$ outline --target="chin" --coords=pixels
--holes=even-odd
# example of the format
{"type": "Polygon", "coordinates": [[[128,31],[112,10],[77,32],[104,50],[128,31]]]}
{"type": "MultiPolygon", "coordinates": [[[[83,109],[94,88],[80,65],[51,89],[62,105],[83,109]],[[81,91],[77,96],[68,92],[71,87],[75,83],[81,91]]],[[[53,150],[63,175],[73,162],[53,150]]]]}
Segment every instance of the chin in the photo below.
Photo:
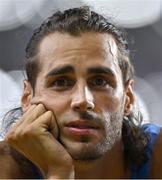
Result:
{"type": "Polygon", "coordinates": [[[74,160],[85,161],[89,161],[96,160],[102,158],[105,154],[110,148],[107,143],[102,143],[86,142],[67,142],[62,143],[65,148],[66,148],[68,152],[74,160]]]}
{"type": "Polygon", "coordinates": [[[108,151],[112,151],[111,150],[119,139],[121,139],[122,119],[121,121],[120,116],[116,116],[112,118],[111,125],[110,123],[107,119],[107,121],[105,120],[103,124],[104,129],[103,131],[99,131],[95,133],[90,134],[72,136],[68,136],[64,133],[61,133],[59,140],[60,142],[65,148],[74,160],[85,160],[83,161],[95,160],[99,159],[105,155],[108,151]]]}

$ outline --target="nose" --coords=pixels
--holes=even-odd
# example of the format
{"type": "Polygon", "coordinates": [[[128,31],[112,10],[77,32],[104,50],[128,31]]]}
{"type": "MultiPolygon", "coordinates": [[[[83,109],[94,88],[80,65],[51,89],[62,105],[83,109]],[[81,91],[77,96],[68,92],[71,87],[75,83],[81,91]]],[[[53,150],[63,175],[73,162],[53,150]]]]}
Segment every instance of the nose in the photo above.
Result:
{"type": "Polygon", "coordinates": [[[82,86],[78,87],[73,96],[73,98],[71,102],[71,107],[74,111],[78,111],[83,112],[89,110],[93,110],[94,108],[94,100],[93,95],[89,89],[87,89],[89,88],[85,86],[82,86]]]}

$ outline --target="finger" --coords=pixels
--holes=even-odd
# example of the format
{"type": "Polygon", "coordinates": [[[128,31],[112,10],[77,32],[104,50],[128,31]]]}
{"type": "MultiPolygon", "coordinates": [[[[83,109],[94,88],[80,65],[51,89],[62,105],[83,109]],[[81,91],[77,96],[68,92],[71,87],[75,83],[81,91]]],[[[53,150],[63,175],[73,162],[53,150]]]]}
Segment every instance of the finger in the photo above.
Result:
{"type": "Polygon", "coordinates": [[[39,104],[37,105],[30,111],[24,114],[22,118],[24,124],[27,124],[25,125],[32,123],[34,121],[40,116],[47,111],[46,110],[46,109],[44,105],[43,104],[39,104]]]}
{"type": "Polygon", "coordinates": [[[25,114],[29,114],[33,111],[36,106],[37,105],[31,105],[30,107],[26,112],[26,113],[21,116],[14,121],[13,125],[14,127],[18,127],[23,121],[22,120],[24,116],[25,118],[25,114]]]}
{"type": "Polygon", "coordinates": [[[44,131],[49,132],[57,139],[58,138],[58,134],[59,132],[57,123],[54,115],[52,111],[46,111],[45,113],[40,116],[31,124],[32,128],[37,128],[37,130],[39,126],[40,128],[40,130],[46,132],[44,131]]]}
{"type": "Polygon", "coordinates": [[[20,127],[22,129],[29,125],[32,122],[38,117],[46,111],[44,105],[42,104],[38,104],[40,105],[32,105],[20,118],[15,121],[17,122],[13,124],[8,132],[10,133],[14,133],[14,131],[15,131],[20,127]]]}
{"type": "Polygon", "coordinates": [[[45,106],[43,104],[39,104],[37,105],[28,112],[25,113],[22,117],[19,124],[16,126],[15,125],[15,130],[19,132],[19,130],[21,130],[20,131],[24,129],[28,126],[34,121],[41,115],[46,112],[45,106]],[[16,129],[19,128],[20,128],[20,129],[16,129]]]}

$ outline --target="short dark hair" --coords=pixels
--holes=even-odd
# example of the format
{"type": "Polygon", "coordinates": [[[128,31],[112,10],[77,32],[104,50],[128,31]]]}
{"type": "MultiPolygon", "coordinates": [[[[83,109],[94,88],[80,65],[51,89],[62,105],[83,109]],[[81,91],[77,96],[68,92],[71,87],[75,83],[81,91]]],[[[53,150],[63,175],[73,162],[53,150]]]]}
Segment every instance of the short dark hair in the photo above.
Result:
{"type": "Polygon", "coordinates": [[[133,78],[133,71],[134,73],[133,67],[129,59],[129,52],[127,40],[126,40],[124,31],[122,31],[114,25],[107,20],[109,19],[107,19],[101,15],[93,11],[91,11],[89,7],[85,6],[82,6],[84,7],[69,9],[62,12],[59,11],[55,13],[41,24],[41,26],[35,30],[26,48],[26,69],[27,77],[33,88],[34,88],[36,81],[37,76],[40,69],[39,64],[39,62],[35,60],[37,56],[37,53],[39,44],[44,37],[49,34],[54,32],[67,33],[73,36],[78,36],[86,32],[93,32],[106,33],[111,34],[114,38],[117,44],[118,48],[118,61],[123,77],[123,81],[124,83],[130,79],[133,78]]]}

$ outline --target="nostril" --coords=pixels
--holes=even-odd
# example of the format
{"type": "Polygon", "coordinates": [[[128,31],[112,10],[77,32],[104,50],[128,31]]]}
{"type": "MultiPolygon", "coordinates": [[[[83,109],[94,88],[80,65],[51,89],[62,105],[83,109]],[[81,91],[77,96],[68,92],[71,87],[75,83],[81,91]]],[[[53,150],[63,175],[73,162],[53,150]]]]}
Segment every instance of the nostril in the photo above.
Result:
{"type": "Polygon", "coordinates": [[[93,110],[94,108],[94,103],[90,101],[89,101],[86,99],[87,100],[83,99],[85,100],[76,101],[72,101],[71,104],[71,108],[76,111],[82,111],[93,110]]]}
{"type": "Polygon", "coordinates": [[[92,110],[93,108],[89,106],[88,108],[87,106],[87,110],[92,110]]]}
{"type": "Polygon", "coordinates": [[[79,110],[81,108],[79,106],[75,106],[74,108],[75,110],[79,110]]]}
{"type": "Polygon", "coordinates": [[[88,102],[87,105],[87,110],[93,110],[95,106],[93,102],[88,102]]]}
{"type": "Polygon", "coordinates": [[[73,109],[76,111],[82,111],[93,110],[94,106],[93,105],[85,104],[79,104],[81,105],[77,105],[73,106],[73,109]]]}

